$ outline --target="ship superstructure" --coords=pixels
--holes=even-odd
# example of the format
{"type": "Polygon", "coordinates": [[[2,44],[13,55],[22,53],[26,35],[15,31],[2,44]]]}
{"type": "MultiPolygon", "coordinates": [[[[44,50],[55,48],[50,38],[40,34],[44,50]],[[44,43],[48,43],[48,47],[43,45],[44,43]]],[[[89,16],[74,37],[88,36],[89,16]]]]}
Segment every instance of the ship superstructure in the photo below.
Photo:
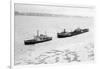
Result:
{"type": "Polygon", "coordinates": [[[78,28],[73,31],[71,32],[66,32],[65,28],[64,31],[59,33],[57,33],[57,37],[60,38],[70,37],[73,36],[77,35],[88,32],[90,30],[88,29],[82,29],[78,28]]]}
{"type": "Polygon", "coordinates": [[[37,35],[33,37],[35,38],[29,40],[25,40],[24,43],[26,45],[28,45],[35,44],[44,42],[52,40],[52,37],[48,37],[45,33],[45,35],[43,34],[39,34],[39,31],[37,31],[37,35]]]}

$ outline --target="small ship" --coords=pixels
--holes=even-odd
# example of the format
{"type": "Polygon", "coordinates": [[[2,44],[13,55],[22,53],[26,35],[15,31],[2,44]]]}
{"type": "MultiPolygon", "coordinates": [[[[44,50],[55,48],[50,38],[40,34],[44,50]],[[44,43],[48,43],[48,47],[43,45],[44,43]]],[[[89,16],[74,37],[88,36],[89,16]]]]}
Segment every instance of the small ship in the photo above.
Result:
{"type": "Polygon", "coordinates": [[[73,31],[71,32],[66,32],[65,28],[64,31],[60,33],[57,33],[57,37],[60,38],[70,37],[73,36],[77,35],[88,32],[90,30],[88,29],[82,29],[78,28],[73,31]]]}
{"type": "Polygon", "coordinates": [[[37,35],[33,37],[35,38],[28,40],[24,40],[24,44],[26,45],[30,45],[39,43],[46,42],[52,40],[52,37],[48,37],[47,35],[41,34],[39,36],[39,31],[37,31],[37,35]]]}

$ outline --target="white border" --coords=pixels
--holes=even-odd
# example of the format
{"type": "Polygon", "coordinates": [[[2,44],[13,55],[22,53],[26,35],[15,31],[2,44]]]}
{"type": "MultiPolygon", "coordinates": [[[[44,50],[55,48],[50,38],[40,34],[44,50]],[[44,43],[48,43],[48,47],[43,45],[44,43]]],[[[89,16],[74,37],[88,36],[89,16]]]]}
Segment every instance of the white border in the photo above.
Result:
{"type": "MultiPolygon", "coordinates": [[[[33,2],[32,0],[15,0],[13,1],[13,0],[11,1],[11,69],[18,69],[21,68],[21,69],[29,69],[30,68],[30,69],[33,69],[33,68],[40,69],[43,68],[43,69],[47,69],[48,68],[48,69],[56,69],[57,68],[57,69],[66,69],[67,67],[68,69],[71,68],[71,69],[76,69],[77,68],[78,69],[82,68],[82,69],[86,67],[89,67],[89,65],[91,66],[93,66],[93,64],[80,64],[80,67],[79,64],[75,64],[75,65],[74,64],[71,64],[72,65],[68,64],[68,66],[66,67],[66,65],[60,65],[59,67],[58,64],[57,65],[55,64],[54,65],[37,65],[38,66],[28,65],[26,66],[25,64],[24,66],[14,66],[14,3],[27,3],[27,4],[45,4],[45,5],[48,5],[49,4],[50,5],[82,6],[82,7],[91,7],[91,4],[88,5],[87,3],[87,6],[83,4],[83,5],[80,5],[81,3],[78,4],[77,3],[73,4],[73,1],[71,5],[71,2],[69,4],[67,4],[63,2],[63,3],[62,2],[61,3],[59,2],[59,3],[57,3],[57,0],[55,2],[51,2],[49,1],[47,2],[47,1],[45,1],[43,2],[43,0],[42,0],[42,2],[38,0],[36,1],[34,0],[33,2]],[[84,65],[86,66],[84,67],[84,65]],[[82,67],[83,67],[83,68],[82,67]]],[[[61,1],[61,0],[60,0],[61,1]]],[[[92,4],[93,5],[93,4],[92,4]]]]}
{"type": "Polygon", "coordinates": [[[11,0],[10,5],[10,11],[11,9],[10,14],[11,14],[10,17],[10,27],[11,25],[10,29],[11,33],[10,31],[11,43],[10,49],[11,47],[10,54],[10,65],[11,69],[13,69],[14,65],[14,4],[13,0],[11,0]]]}

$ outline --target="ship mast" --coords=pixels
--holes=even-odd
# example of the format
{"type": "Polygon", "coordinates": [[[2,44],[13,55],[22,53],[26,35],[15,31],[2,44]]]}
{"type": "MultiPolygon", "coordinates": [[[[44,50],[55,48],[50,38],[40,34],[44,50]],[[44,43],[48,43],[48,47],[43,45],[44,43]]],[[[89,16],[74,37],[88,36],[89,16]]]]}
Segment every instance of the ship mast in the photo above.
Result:
{"type": "Polygon", "coordinates": [[[39,36],[39,30],[37,30],[37,36],[39,36]]]}

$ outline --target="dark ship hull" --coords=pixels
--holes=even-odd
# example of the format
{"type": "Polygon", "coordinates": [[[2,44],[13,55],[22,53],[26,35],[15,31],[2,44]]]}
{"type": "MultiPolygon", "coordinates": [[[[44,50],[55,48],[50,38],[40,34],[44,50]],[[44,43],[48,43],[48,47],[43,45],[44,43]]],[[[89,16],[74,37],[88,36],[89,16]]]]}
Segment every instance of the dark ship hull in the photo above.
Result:
{"type": "Polygon", "coordinates": [[[84,33],[88,32],[90,30],[86,29],[83,29],[79,31],[74,30],[76,31],[65,33],[67,32],[63,33],[57,33],[57,37],[60,38],[70,37],[84,33]]]}
{"type": "Polygon", "coordinates": [[[47,38],[49,39],[39,40],[38,41],[33,39],[29,40],[25,40],[24,43],[26,45],[30,45],[39,43],[46,42],[52,40],[52,38],[47,38]]]}

